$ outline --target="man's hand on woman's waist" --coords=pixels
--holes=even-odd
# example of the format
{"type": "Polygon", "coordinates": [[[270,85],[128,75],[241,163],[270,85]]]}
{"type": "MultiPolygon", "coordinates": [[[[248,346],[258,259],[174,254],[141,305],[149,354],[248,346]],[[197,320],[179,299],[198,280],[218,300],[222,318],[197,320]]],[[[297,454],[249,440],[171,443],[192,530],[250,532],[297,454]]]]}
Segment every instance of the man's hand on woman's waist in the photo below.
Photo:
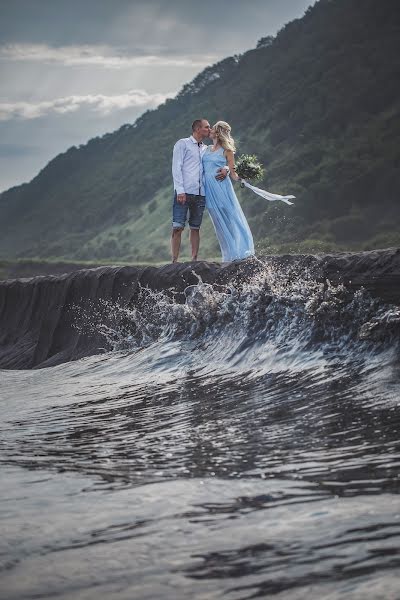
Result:
{"type": "Polygon", "coordinates": [[[229,172],[229,167],[226,166],[221,168],[217,171],[216,179],[220,181],[224,180],[227,176],[229,172]]]}

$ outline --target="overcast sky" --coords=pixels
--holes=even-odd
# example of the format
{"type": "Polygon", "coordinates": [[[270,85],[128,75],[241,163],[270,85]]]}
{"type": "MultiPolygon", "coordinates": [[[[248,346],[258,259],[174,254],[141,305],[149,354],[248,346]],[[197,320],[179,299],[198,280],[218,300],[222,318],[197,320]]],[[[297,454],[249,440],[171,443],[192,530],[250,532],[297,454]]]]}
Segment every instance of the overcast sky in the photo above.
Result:
{"type": "Polygon", "coordinates": [[[145,110],[156,107],[168,97],[172,97],[203,68],[221,59],[253,48],[261,37],[276,33],[284,24],[303,15],[313,0],[179,0],[0,0],[0,191],[29,180],[56,155],[72,146],[85,143],[92,137],[113,131],[125,123],[132,123],[145,110]]]}

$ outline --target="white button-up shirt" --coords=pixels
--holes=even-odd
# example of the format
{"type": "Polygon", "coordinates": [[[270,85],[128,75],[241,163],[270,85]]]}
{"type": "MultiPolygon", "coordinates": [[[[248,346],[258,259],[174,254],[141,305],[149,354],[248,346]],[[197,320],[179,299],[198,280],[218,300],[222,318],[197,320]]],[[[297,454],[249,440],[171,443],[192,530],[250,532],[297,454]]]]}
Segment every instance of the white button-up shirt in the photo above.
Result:
{"type": "Polygon", "coordinates": [[[204,176],[202,160],[202,154],[206,151],[207,147],[203,142],[198,143],[192,135],[191,137],[179,139],[174,146],[173,153],[172,168],[172,172],[174,184],[174,188],[177,194],[182,194],[184,193],[198,195],[205,195],[204,182],[204,176]]]}

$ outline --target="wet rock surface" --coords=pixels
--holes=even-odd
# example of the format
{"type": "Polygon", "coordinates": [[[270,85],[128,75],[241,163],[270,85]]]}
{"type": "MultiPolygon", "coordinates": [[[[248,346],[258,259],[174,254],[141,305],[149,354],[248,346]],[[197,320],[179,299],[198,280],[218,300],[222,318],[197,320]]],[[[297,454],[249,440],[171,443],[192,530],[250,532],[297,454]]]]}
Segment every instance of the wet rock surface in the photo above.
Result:
{"type": "MultiPolygon", "coordinates": [[[[343,284],[352,291],[363,287],[374,296],[387,303],[400,305],[400,249],[391,249],[354,253],[342,253],[322,255],[290,255],[263,257],[224,265],[206,262],[171,264],[161,267],[99,267],[56,276],[42,276],[26,279],[0,281],[0,368],[11,369],[27,369],[54,365],[98,353],[104,350],[104,341],[101,335],[85,334],[74,326],[74,308],[103,300],[134,306],[139,300],[141,288],[169,292],[178,303],[186,301],[185,289],[200,282],[217,286],[240,285],[241,281],[269,268],[282,270],[282,276],[299,277],[306,271],[318,281],[325,282],[329,281],[334,285],[343,284]]],[[[189,293],[193,297],[193,287],[189,293]]]]}

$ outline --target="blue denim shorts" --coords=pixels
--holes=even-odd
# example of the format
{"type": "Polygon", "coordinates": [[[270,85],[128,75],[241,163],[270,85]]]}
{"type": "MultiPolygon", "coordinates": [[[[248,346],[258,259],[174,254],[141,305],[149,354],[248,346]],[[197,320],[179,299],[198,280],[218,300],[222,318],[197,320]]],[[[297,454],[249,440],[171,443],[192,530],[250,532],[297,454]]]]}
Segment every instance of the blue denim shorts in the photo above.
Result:
{"type": "Polygon", "coordinates": [[[188,221],[190,229],[200,229],[205,206],[205,196],[189,194],[186,194],[186,201],[182,204],[177,202],[177,194],[175,191],[173,206],[173,219],[172,228],[177,229],[184,228],[186,222],[188,211],[189,213],[189,217],[188,221]]]}

